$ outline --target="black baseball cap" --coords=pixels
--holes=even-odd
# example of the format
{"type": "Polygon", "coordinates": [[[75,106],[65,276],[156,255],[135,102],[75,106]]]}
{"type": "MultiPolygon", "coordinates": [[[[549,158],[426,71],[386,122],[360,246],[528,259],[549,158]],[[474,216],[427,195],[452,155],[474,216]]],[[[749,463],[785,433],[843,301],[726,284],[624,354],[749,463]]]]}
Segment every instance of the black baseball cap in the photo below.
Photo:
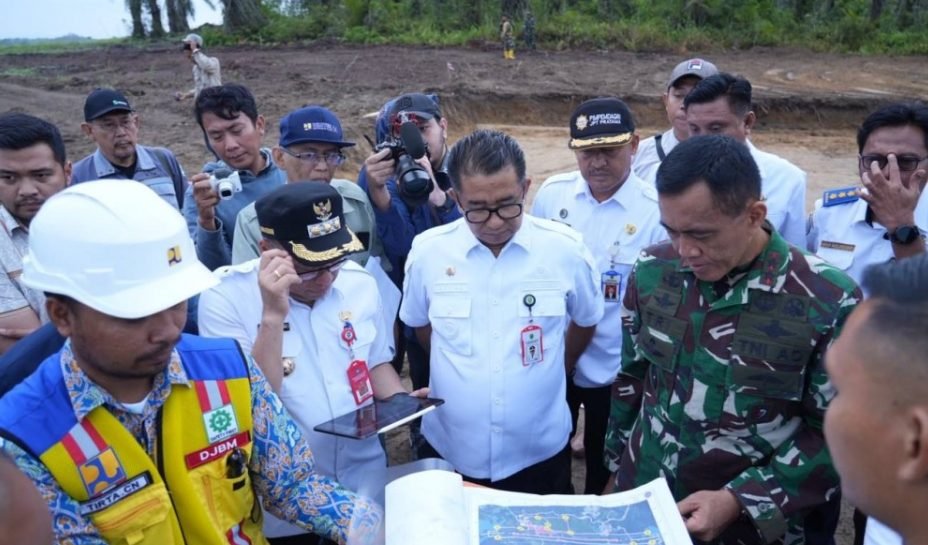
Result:
{"type": "Polygon", "coordinates": [[[318,182],[298,182],[287,184],[263,196],[255,202],[255,206],[260,230],[263,236],[280,242],[296,261],[312,267],[321,267],[341,260],[347,256],[365,250],[364,246],[357,237],[348,227],[344,217],[342,196],[329,184],[318,182]]]}
{"type": "Polygon", "coordinates": [[[391,123],[395,123],[401,114],[413,114],[427,121],[433,118],[440,118],[441,114],[437,97],[430,96],[420,93],[412,93],[403,95],[394,100],[391,106],[389,113],[388,118],[391,123]]]}
{"type": "Polygon", "coordinates": [[[570,135],[569,148],[573,150],[600,147],[616,147],[628,144],[631,140],[635,130],[635,125],[633,117],[627,105],[618,98],[610,97],[602,97],[585,101],[577,107],[571,116],[570,123],[570,135]]]}
{"type": "Polygon", "coordinates": [[[92,121],[104,115],[114,111],[121,111],[132,112],[134,111],[126,97],[121,93],[113,89],[98,88],[91,92],[85,100],[84,109],[84,117],[86,122],[92,121]]]}

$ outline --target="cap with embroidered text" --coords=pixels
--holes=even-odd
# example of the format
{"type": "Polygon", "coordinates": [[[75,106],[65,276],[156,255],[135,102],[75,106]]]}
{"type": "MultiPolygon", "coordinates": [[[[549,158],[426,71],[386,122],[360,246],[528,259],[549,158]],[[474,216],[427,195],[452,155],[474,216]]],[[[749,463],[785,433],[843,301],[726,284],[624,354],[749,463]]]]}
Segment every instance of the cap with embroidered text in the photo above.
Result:
{"type": "Polygon", "coordinates": [[[336,115],[326,108],[319,106],[307,106],[291,112],[284,116],[280,122],[280,134],[279,145],[284,148],[294,144],[309,142],[316,142],[333,144],[339,147],[346,147],[355,146],[354,142],[344,141],[342,126],[336,115]]]}
{"type": "MultiPolygon", "coordinates": [[[[426,121],[433,118],[440,118],[441,114],[437,97],[418,93],[411,93],[400,96],[393,101],[388,117],[390,123],[396,123],[397,119],[404,114],[413,114],[421,118],[426,121]]],[[[406,120],[400,119],[401,122],[406,120]]]]}
{"type": "Polygon", "coordinates": [[[322,267],[364,250],[364,246],[357,237],[348,227],[343,214],[343,202],[339,193],[330,185],[323,183],[308,182],[287,184],[259,198],[255,205],[259,227],[263,237],[279,241],[297,262],[313,267],[322,267]]]}
{"type": "Polygon", "coordinates": [[[121,93],[115,90],[111,89],[98,88],[91,92],[85,100],[84,109],[84,117],[86,122],[92,121],[104,115],[114,111],[118,111],[133,112],[134,111],[126,97],[121,93]]]}
{"type": "Polygon", "coordinates": [[[570,120],[570,134],[569,149],[580,149],[600,147],[614,147],[623,146],[631,142],[635,127],[634,119],[627,105],[618,98],[610,97],[602,97],[585,101],[575,109],[570,120]]]}

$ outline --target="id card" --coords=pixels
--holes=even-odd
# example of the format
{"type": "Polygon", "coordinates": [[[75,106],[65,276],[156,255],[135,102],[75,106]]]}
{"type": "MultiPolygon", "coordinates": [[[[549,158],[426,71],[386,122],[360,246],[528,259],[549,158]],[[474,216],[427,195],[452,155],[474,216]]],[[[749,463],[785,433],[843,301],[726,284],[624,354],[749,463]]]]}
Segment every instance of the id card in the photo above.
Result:
{"type": "Polygon", "coordinates": [[[369,371],[366,364],[363,360],[353,360],[349,366],[347,371],[348,379],[356,404],[360,405],[372,397],[373,393],[370,378],[369,371]]]}
{"type": "Polygon", "coordinates": [[[601,275],[601,285],[604,301],[608,303],[612,303],[619,302],[620,292],[621,292],[622,274],[614,270],[609,270],[601,275]]]}
{"type": "Polygon", "coordinates": [[[522,361],[523,366],[527,366],[543,362],[543,332],[541,327],[532,323],[521,330],[520,337],[520,341],[522,361]]]}

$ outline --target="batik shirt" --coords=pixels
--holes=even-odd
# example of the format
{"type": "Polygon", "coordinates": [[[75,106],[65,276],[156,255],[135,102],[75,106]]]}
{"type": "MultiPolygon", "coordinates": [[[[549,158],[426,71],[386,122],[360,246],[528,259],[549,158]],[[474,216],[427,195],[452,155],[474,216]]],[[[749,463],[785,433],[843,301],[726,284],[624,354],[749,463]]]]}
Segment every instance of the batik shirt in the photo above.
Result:
{"type": "MultiPolygon", "coordinates": [[[[249,464],[253,486],[267,510],[282,519],[293,521],[319,534],[345,543],[350,525],[353,539],[358,539],[358,534],[375,535],[383,517],[380,508],[316,472],[312,453],[296,425],[268,384],[253,359],[248,357],[251,386],[253,421],[253,451],[249,464]]],[[[132,413],[88,377],[76,364],[69,340],[61,351],[61,365],[73,409],[78,420],[83,419],[99,406],[105,406],[136,439],[153,459],[158,448],[157,417],[173,387],[192,387],[175,350],[167,370],[156,377],[141,414],[132,413]]],[[[57,543],[68,545],[105,545],[104,541],[90,519],[80,514],[80,503],[64,492],[44,465],[10,441],[0,438],[0,448],[8,453],[23,472],[30,477],[50,506],[57,543]]]]}
{"type": "Polygon", "coordinates": [[[719,538],[719,543],[803,543],[801,520],[806,511],[836,494],[839,482],[821,432],[825,409],[835,393],[823,366],[823,353],[861,297],[859,289],[847,275],[817,257],[790,246],[775,231],[759,256],[748,266],[716,282],[698,281],[690,270],[682,267],[679,256],[668,242],[645,249],[632,274],[623,305],[624,340],[622,370],[614,386],[610,422],[606,440],[606,460],[621,491],[664,476],[678,501],[697,491],[729,489],[741,504],[742,516],[719,538]]]}

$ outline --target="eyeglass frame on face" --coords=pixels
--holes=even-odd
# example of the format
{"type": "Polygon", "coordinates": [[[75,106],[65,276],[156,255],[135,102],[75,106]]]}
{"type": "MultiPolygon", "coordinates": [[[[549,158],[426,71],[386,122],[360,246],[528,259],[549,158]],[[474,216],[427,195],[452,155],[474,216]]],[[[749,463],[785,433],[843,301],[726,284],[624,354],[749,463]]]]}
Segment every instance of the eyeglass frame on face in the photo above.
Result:
{"type": "Polygon", "coordinates": [[[469,223],[478,224],[483,224],[489,221],[494,213],[503,221],[507,221],[515,219],[523,214],[524,206],[524,201],[506,204],[492,208],[475,208],[463,211],[465,218],[469,223]],[[513,207],[518,210],[512,215],[504,215],[501,211],[509,207],[513,207]],[[472,219],[472,214],[475,213],[486,213],[486,217],[480,221],[472,219]]]}
{"type": "Polygon", "coordinates": [[[296,273],[302,282],[311,281],[317,279],[324,271],[334,275],[347,263],[348,259],[343,259],[324,267],[301,273],[296,273]]]}
{"type": "Polygon", "coordinates": [[[136,118],[134,114],[130,113],[126,117],[119,121],[108,120],[108,122],[104,122],[99,119],[92,120],[93,125],[100,130],[111,134],[116,132],[121,128],[128,130],[135,128],[136,118]]]}
{"type": "MultiPolygon", "coordinates": [[[[920,158],[915,155],[901,155],[891,154],[895,156],[898,167],[901,172],[909,172],[917,170],[920,163],[928,159],[928,156],[920,158]]],[[[888,155],[878,154],[867,154],[858,156],[860,165],[866,170],[871,170],[873,161],[877,163],[878,167],[882,170],[889,164],[889,159],[888,155]]]]}
{"type": "Polygon", "coordinates": [[[310,151],[299,153],[294,152],[284,147],[279,148],[285,153],[305,163],[314,165],[318,163],[321,157],[329,167],[337,167],[344,163],[347,158],[341,151],[320,153],[315,151],[310,151]]]}

